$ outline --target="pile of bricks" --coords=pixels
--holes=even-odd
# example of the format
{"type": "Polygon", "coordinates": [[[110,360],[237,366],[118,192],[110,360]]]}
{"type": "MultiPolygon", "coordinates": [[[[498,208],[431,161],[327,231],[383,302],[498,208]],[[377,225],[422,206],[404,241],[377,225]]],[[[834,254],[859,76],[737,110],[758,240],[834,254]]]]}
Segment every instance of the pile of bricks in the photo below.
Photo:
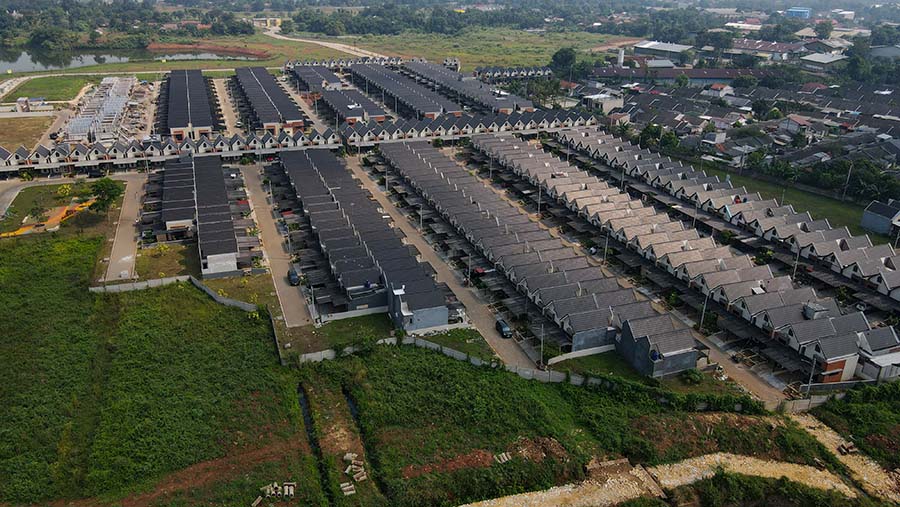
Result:
{"type": "MultiPolygon", "coordinates": [[[[343,459],[348,464],[344,472],[347,475],[351,477],[354,482],[361,482],[367,480],[367,474],[364,467],[364,462],[358,459],[358,454],[349,452],[344,455],[343,459]]],[[[356,493],[355,485],[351,482],[345,482],[340,484],[340,487],[345,496],[352,495],[356,493]]]]}

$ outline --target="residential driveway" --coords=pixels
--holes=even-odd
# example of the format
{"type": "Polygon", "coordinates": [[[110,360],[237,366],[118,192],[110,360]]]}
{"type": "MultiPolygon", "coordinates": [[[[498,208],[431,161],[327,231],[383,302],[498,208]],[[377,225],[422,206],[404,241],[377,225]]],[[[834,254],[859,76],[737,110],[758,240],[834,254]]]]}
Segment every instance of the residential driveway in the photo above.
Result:
{"type": "Polygon", "coordinates": [[[323,132],[327,130],[327,126],[317,114],[312,106],[300,96],[296,89],[286,84],[283,87],[294,100],[300,108],[308,117],[312,123],[315,130],[319,132],[323,132]]]}
{"type": "Polygon", "coordinates": [[[136,224],[141,210],[141,198],[147,178],[147,173],[129,173],[127,174],[119,175],[126,183],[122,208],[118,220],[105,281],[133,279],[136,258],[138,241],[136,224]]]}
{"type": "Polygon", "coordinates": [[[406,236],[406,241],[416,247],[424,260],[428,261],[435,270],[437,281],[446,283],[459,301],[465,305],[467,315],[474,326],[505,364],[534,369],[536,366],[514,340],[501,338],[495,327],[496,316],[488,310],[486,303],[478,299],[472,290],[462,285],[454,270],[435,253],[432,246],[424,239],[420,233],[393,204],[361,167],[361,160],[358,155],[344,158],[348,166],[364,187],[370,191],[384,210],[390,215],[394,223],[406,236]]]}
{"type": "Polygon", "coordinates": [[[215,78],[213,82],[215,90],[225,123],[225,133],[229,136],[236,134],[243,133],[236,126],[237,118],[234,107],[227,89],[225,78],[215,78]]]}
{"type": "Polygon", "coordinates": [[[287,273],[290,267],[290,256],[282,236],[277,229],[271,206],[268,202],[259,165],[241,167],[241,171],[260,233],[260,237],[282,310],[286,327],[295,327],[309,325],[313,323],[310,317],[305,299],[298,287],[291,286],[287,280],[287,273]]]}

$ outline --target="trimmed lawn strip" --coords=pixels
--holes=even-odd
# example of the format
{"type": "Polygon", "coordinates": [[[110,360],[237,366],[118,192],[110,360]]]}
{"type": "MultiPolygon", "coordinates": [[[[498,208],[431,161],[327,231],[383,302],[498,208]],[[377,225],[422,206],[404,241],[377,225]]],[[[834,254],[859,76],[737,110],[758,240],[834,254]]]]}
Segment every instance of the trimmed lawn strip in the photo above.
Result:
{"type": "Polygon", "coordinates": [[[23,83],[3,97],[7,101],[13,101],[19,97],[43,98],[48,101],[69,101],[75,98],[82,88],[89,84],[97,84],[102,80],[102,76],[50,76],[31,79],[23,83]]]}

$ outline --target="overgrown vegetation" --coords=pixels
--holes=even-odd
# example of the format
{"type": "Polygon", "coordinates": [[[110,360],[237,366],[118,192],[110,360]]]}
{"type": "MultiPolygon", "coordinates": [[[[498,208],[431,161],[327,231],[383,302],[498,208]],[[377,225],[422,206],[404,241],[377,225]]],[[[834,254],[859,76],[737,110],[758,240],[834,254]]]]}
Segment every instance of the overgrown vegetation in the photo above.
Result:
{"type": "MultiPolygon", "coordinates": [[[[111,499],[150,488],[167,474],[205,460],[220,458],[237,459],[264,446],[277,446],[287,468],[299,472],[308,468],[308,449],[295,443],[304,439],[293,377],[276,365],[268,323],[216,303],[187,284],[117,295],[95,295],[86,290],[103,240],[98,237],[52,236],[0,241],[0,367],[6,373],[0,395],[0,500],[18,502],[101,495],[111,499]]],[[[320,495],[316,480],[305,484],[303,494],[313,505],[320,495]]],[[[229,468],[211,480],[230,482],[236,473],[229,468]]],[[[203,494],[201,483],[192,494],[203,494]]]]}
{"type": "Polygon", "coordinates": [[[526,381],[507,371],[481,368],[417,348],[383,346],[363,354],[301,367],[305,381],[314,386],[336,382],[346,389],[358,407],[361,434],[383,490],[392,505],[448,505],[543,488],[583,478],[583,466],[591,457],[608,458],[627,457],[638,463],[654,464],[704,454],[713,443],[721,450],[809,463],[816,458],[827,460],[827,452],[801,430],[777,417],[694,413],[705,404],[708,410],[734,410],[739,403],[745,412],[762,413],[761,405],[743,397],[674,393],[615,378],[605,387],[591,388],[526,381]],[[635,431],[636,421],[672,421],[706,417],[709,434],[700,439],[660,442],[659,433],[635,431]],[[502,465],[495,463],[492,455],[507,451],[513,460],[502,465]],[[758,429],[745,438],[741,431],[745,426],[758,429]]]}
{"type": "Polygon", "coordinates": [[[833,399],[821,406],[814,409],[813,413],[829,426],[846,438],[853,440],[859,448],[886,468],[892,470],[900,467],[900,384],[893,382],[875,386],[849,391],[843,400],[833,399]]]}
{"type": "Polygon", "coordinates": [[[620,507],[650,507],[672,505],[699,505],[703,507],[775,506],[779,507],[798,506],[833,507],[878,507],[887,505],[875,500],[863,498],[850,499],[836,492],[813,488],[785,479],[770,479],[720,472],[712,477],[688,486],[677,488],[669,495],[669,503],[658,500],[654,503],[642,503],[638,500],[621,504],[620,507]]]}

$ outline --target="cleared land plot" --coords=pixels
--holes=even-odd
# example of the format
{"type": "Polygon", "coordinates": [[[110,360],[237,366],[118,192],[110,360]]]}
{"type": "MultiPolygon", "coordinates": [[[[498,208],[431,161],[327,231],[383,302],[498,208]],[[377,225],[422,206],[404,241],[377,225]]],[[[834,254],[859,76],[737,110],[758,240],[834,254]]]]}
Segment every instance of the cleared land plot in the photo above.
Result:
{"type": "Polygon", "coordinates": [[[617,376],[638,382],[645,382],[646,378],[630,366],[619,354],[614,351],[571,359],[557,363],[551,366],[551,370],[564,371],[568,370],[576,374],[593,376],[600,375],[612,375],[617,376]]]}
{"type": "Polygon", "coordinates": [[[477,330],[473,329],[455,329],[450,331],[422,337],[423,339],[484,360],[490,360],[496,357],[493,351],[485,340],[477,330]]]}
{"type": "Polygon", "coordinates": [[[550,487],[584,478],[583,466],[591,459],[630,458],[634,463],[655,464],[706,454],[712,449],[812,465],[818,459],[831,469],[841,470],[831,455],[806,433],[782,417],[691,412],[701,400],[713,407],[733,407],[737,399],[750,408],[749,399],[731,396],[683,395],[620,380],[614,390],[591,389],[562,384],[551,385],[528,381],[502,370],[475,367],[427,350],[405,347],[378,347],[364,355],[304,366],[302,371],[314,386],[337,381],[349,393],[358,409],[360,426],[369,459],[374,463],[382,488],[391,505],[449,505],[550,487]],[[691,431],[671,432],[668,426],[684,420],[696,421],[691,431]],[[501,465],[493,457],[507,451],[512,459],[501,465]],[[661,397],[668,399],[668,408],[654,401],[661,397]],[[635,430],[638,423],[647,431],[635,430]],[[668,431],[673,435],[660,439],[668,431]]]}
{"type": "Polygon", "coordinates": [[[548,64],[553,54],[562,47],[573,47],[587,56],[591,49],[616,40],[616,36],[596,34],[585,32],[551,32],[536,34],[518,30],[493,28],[467,30],[457,35],[430,34],[409,32],[397,35],[376,35],[330,38],[315,34],[304,34],[305,37],[344,43],[391,56],[423,57],[433,62],[440,62],[446,57],[460,57],[463,72],[470,71],[479,66],[528,66],[548,64]]]}
{"type": "Polygon", "coordinates": [[[40,116],[38,117],[0,118],[0,145],[11,151],[15,150],[20,146],[24,146],[30,150],[38,143],[43,135],[52,124],[54,120],[55,116],[40,116]]]}
{"type": "MultiPolygon", "coordinates": [[[[312,468],[305,459],[304,434],[296,392],[296,381],[278,366],[272,351],[270,329],[265,320],[217,304],[188,284],[118,295],[93,295],[86,288],[104,239],[97,236],[81,237],[74,233],[64,238],[45,237],[0,241],[0,368],[8,373],[0,388],[0,473],[0,500],[14,503],[101,495],[102,501],[89,501],[90,505],[108,503],[129,494],[152,496],[158,488],[202,496],[204,486],[221,480],[232,481],[259,464],[283,461],[298,471],[291,477],[274,477],[270,480],[305,480],[312,468]],[[187,478],[178,478],[178,470],[197,466],[187,478]],[[203,480],[195,478],[210,469],[203,480]]],[[[234,498],[235,506],[253,499],[259,485],[234,498]]],[[[308,485],[310,504],[319,504],[315,478],[308,485]]],[[[209,488],[210,496],[220,495],[221,489],[209,488]]]]}
{"type": "Polygon", "coordinates": [[[192,275],[196,277],[200,277],[200,262],[196,242],[187,244],[162,244],[141,249],[135,263],[135,270],[140,279],[151,279],[175,276],[192,275]]]}
{"type": "Polygon", "coordinates": [[[31,79],[19,86],[3,97],[7,101],[13,101],[19,97],[41,97],[49,101],[68,101],[75,98],[82,88],[89,84],[97,84],[102,80],[101,76],[80,76],[56,76],[42,77],[31,79]]]}
{"type": "Polygon", "coordinates": [[[318,328],[311,326],[284,328],[285,334],[283,340],[292,343],[290,351],[301,354],[329,349],[341,350],[350,345],[369,343],[391,336],[393,329],[392,323],[386,314],[382,313],[332,321],[318,328]]]}

